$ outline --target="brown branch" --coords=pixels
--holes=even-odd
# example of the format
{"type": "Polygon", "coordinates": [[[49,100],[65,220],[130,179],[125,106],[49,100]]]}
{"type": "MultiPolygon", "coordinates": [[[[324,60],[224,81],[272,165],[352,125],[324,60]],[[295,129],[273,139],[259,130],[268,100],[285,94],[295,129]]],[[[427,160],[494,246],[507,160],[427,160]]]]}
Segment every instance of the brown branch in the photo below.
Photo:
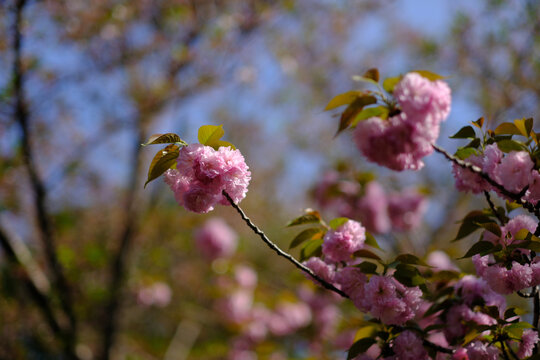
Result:
{"type": "Polygon", "coordinates": [[[14,118],[21,128],[22,136],[22,147],[23,161],[28,173],[34,196],[34,203],[38,225],[47,263],[53,277],[53,283],[57,289],[62,309],[68,318],[70,328],[67,332],[67,345],[72,353],[75,345],[77,324],[72,305],[71,293],[61,265],[56,256],[54,235],[46,204],[47,192],[43,182],[38,173],[35,160],[33,156],[30,124],[24,92],[24,80],[25,74],[22,63],[22,44],[23,40],[22,31],[23,13],[27,0],[17,0],[14,9],[15,20],[13,27],[13,50],[14,54],[13,67],[13,86],[15,102],[14,118]]]}
{"type": "Polygon", "coordinates": [[[330,283],[326,281],[314,273],[312,270],[301,263],[292,256],[281,249],[267,237],[263,231],[258,228],[244,212],[233,200],[228,193],[223,190],[223,194],[229,202],[234,209],[240,214],[241,218],[245,221],[249,228],[253,230],[263,241],[265,243],[279,255],[285,258],[295,266],[302,271],[309,275],[318,282],[325,288],[334,292],[345,298],[350,298],[347,294],[330,283]]]}

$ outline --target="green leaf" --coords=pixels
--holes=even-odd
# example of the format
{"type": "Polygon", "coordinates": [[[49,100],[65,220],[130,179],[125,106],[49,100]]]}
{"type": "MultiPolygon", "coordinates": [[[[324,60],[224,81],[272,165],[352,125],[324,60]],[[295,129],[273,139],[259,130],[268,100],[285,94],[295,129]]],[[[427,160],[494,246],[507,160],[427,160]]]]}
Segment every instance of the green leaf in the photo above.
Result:
{"type": "Polygon", "coordinates": [[[340,94],[331,99],[329,103],[327,105],[324,110],[326,111],[331,110],[344,105],[348,105],[352,103],[358,98],[366,94],[364,93],[366,92],[353,90],[354,91],[349,91],[345,93],[340,94]]]}
{"type": "Polygon", "coordinates": [[[370,251],[365,249],[362,249],[357,251],[352,254],[356,257],[369,258],[377,260],[381,260],[381,258],[377,255],[374,253],[370,251]]]}
{"type": "Polygon", "coordinates": [[[305,241],[319,239],[323,238],[323,237],[325,233],[323,229],[319,228],[308,228],[299,233],[292,241],[288,249],[292,249],[296,247],[305,241]]]}
{"type": "Polygon", "coordinates": [[[225,133],[223,129],[223,125],[216,126],[214,125],[204,125],[199,128],[198,135],[198,139],[201,144],[212,147],[217,150],[220,147],[227,147],[229,146],[235,149],[234,145],[228,142],[222,141],[220,137],[223,137],[225,133]]]}
{"type": "Polygon", "coordinates": [[[478,151],[474,148],[470,147],[461,147],[456,151],[455,156],[462,160],[464,160],[468,158],[469,156],[474,155],[478,155],[478,151]]]}
{"type": "Polygon", "coordinates": [[[504,122],[497,126],[497,128],[493,131],[497,135],[521,135],[521,133],[519,129],[513,123],[505,122],[504,122]]]}
{"type": "Polygon", "coordinates": [[[383,82],[383,89],[390,94],[393,93],[395,86],[401,81],[402,77],[403,76],[396,76],[398,77],[394,77],[386,78],[383,82]]]}
{"type": "Polygon", "coordinates": [[[464,127],[463,127],[455,134],[451,136],[450,137],[450,138],[455,139],[461,139],[470,138],[474,139],[476,136],[474,129],[472,126],[466,126],[464,127]]]}
{"type": "Polygon", "coordinates": [[[521,339],[523,332],[523,330],[533,328],[535,327],[526,322],[517,322],[519,323],[514,323],[504,327],[505,332],[515,339],[521,339]]]}
{"type": "Polygon", "coordinates": [[[360,121],[366,120],[373,117],[378,117],[383,119],[387,119],[388,118],[389,110],[387,107],[381,105],[381,106],[365,108],[360,112],[359,112],[351,123],[351,127],[355,127],[360,121]]]}
{"type": "Polygon", "coordinates": [[[348,351],[347,358],[347,360],[349,360],[353,359],[359,355],[364,353],[373,345],[377,342],[376,339],[372,338],[363,338],[353,343],[353,344],[348,351]]]}
{"type": "Polygon", "coordinates": [[[520,135],[525,136],[523,137],[528,137],[531,133],[533,125],[533,119],[531,118],[525,118],[521,119],[517,119],[513,121],[517,129],[519,129],[520,135]]]}
{"type": "Polygon", "coordinates": [[[341,217],[333,219],[329,222],[329,226],[334,230],[335,230],[346,223],[349,219],[345,217],[341,217]]]}
{"type": "Polygon", "coordinates": [[[519,308],[513,307],[511,307],[507,309],[504,314],[504,318],[505,320],[510,318],[523,315],[527,313],[525,310],[519,308]]]}
{"type": "Polygon", "coordinates": [[[486,230],[490,232],[498,237],[500,237],[502,236],[502,232],[500,227],[497,223],[493,222],[488,222],[484,223],[480,223],[479,225],[486,230]]]}
{"type": "Polygon", "coordinates": [[[300,261],[304,261],[310,258],[315,256],[320,257],[322,254],[322,247],[323,241],[322,239],[318,239],[309,242],[305,244],[300,253],[300,261]]]}
{"type": "Polygon", "coordinates": [[[463,257],[459,258],[461,259],[471,257],[477,254],[484,255],[488,254],[492,250],[494,249],[494,244],[488,241],[479,241],[472,246],[463,257]]]}
{"type": "Polygon", "coordinates": [[[521,208],[521,205],[514,201],[512,202],[506,201],[506,202],[505,206],[508,213],[516,209],[521,208]]]}
{"type": "Polygon", "coordinates": [[[399,282],[407,286],[412,287],[420,285],[425,283],[425,279],[419,272],[417,268],[411,265],[407,264],[399,264],[396,266],[396,270],[393,275],[399,282]]]}
{"type": "Polygon", "coordinates": [[[377,265],[371,262],[365,261],[363,261],[363,262],[357,265],[354,266],[358,268],[364,273],[367,274],[376,274],[377,266],[377,265]]]}
{"type": "Polygon", "coordinates": [[[454,242],[460,240],[476,231],[476,230],[480,228],[480,226],[476,223],[471,222],[467,221],[464,221],[461,225],[458,231],[458,233],[453,241],[454,242]]]}
{"type": "Polygon", "coordinates": [[[425,70],[415,70],[411,72],[413,72],[417,73],[423,77],[431,81],[442,80],[440,79],[445,79],[448,77],[443,76],[433,72],[425,70]]]}
{"type": "Polygon", "coordinates": [[[432,267],[416,256],[411,254],[401,254],[396,257],[394,261],[399,262],[405,264],[409,264],[420,265],[428,267],[432,267]]]}
{"type": "Polygon", "coordinates": [[[528,150],[526,146],[516,141],[508,139],[503,139],[505,140],[498,141],[497,144],[498,148],[503,152],[508,153],[512,151],[526,151],[528,150]]]}
{"type": "Polygon", "coordinates": [[[294,219],[285,226],[289,227],[293,226],[306,224],[311,223],[321,223],[321,217],[318,211],[308,210],[307,209],[306,214],[294,219]]]}
{"type": "Polygon", "coordinates": [[[370,233],[366,231],[366,239],[364,243],[367,245],[368,245],[377,249],[381,249],[376,240],[374,236],[370,233]]]}
{"type": "Polygon", "coordinates": [[[365,106],[370,105],[376,103],[377,99],[371,95],[364,95],[359,97],[352,102],[345,110],[341,115],[339,127],[336,133],[336,136],[341,132],[349,127],[352,122],[356,116],[360,113],[365,106]]]}
{"type": "Polygon", "coordinates": [[[355,75],[353,77],[352,75],[352,80],[359,82],[363,82],[371,84],[375,86],[378,86],[378,82],[373,80],[374,79],[367,78],[363,76],[355,75]]]}
{"type": "Polygon", "coordinates": [[[151,181],[155,179],[161,175],[173,165],[175,164],[177,159],[179,155],[179,146],[172,144],[163,149],[158,151],[154,157],[151,163],[148,171],[147,180],[144,185],[144,188],[151,181]]]}
{"type": "Polygon", "coordinates": [[[155,134],[151,136],[150,137],[146,143],[140,145],[144,146],[156,144],[175,143],[179,143],[184,146],[185,146],[189,145],[176,134],[172,133],[167,133],[165,134],[155,134]]]}

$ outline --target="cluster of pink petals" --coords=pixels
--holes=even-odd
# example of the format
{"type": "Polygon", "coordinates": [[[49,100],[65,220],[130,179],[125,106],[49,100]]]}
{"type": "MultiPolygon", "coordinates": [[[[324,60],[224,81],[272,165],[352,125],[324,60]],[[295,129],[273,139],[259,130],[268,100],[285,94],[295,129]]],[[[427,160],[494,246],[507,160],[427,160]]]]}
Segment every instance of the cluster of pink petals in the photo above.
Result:
{"type": "Polygon", "coordinates": [[[422,339],[412,331],[406,330],[401,333],[393,342],[392,348],[395,354],[395,358],[401,360],[425,360],[429,359],[428,353],[423,346],[422,339]]]}
{"type": "MultiPolygon", "coordinates": [[[[534,164],[529,154],[524,151],[512,151],[505,156],[496,144],[490,144],[485,148],[483,153],[469,156],[465,161],[476,166],[491,179],[508,191],[518,194],[528,185],[528,189],[525,194],[524,199],[536,205],[540,199],[540,174],[537,169],[534,169],[534,164]]],[[[461,191],[476,193],[493,190],[497,192],[501,197],[506,198],[499,189],[490,184],[480,176],[469,170],[453,164],[453,172],[457,189],[461,191]]]]}
{"type": "Polygon", "coordinates": [[[353,253],[363,248],[365,239],[365,228],[358,222],[351,220],[349,220],[334,230],[330,230],[325,234],[322,246],[322,251],[327,262],[345,262],[350,261],[353,253]]]}
{"type": "Polygon", "coordinates": [[[317,202],[321,207],[334,210],[341,216],[352,218],[358,218],[362,224],[369,232],[377,234],[387,233],[391,230],[404,231],[412,231],[420,225],[428,203],[423,195],[412,189],[407,189],[401,192],[386,193],[380,183],[376,181],[371,181],[365,185],[362,194],[358,184],[340,180],[338,174],[334,172],[329,172],[323,176],[323,180],[316,186],[314,193],[317,202]]]}
{"type": "Polygon", "coordinates": [[[521,359],[523,359],[531,356],[533,352],[535,345],[539,342],[538,331],[530,329],[523,330],[523,332],[521,341],[517,352],[517,356],[521,359]]]}
{"type": "Polygon", "coordinates": [[[501,226],[501,236],[497,236],[489,231],[485,231],[483,234],[483,239],[491,242],[495,244],[499,244],[503,246],[507,246],[516,243],[518,243],[523,240],[516,240],[515,237],[521,229],[525,229],[534,234],[537,226],[537,222],[532,217],[525,215],[519,215],[508,221],[507,225],[501,226]]]}
{"type": "Polygon", "coordinates": [[[453,353],[451,359],[454,360],[497,360],[499,356],[499,351],[496,347],[483,343],[479,341],[475,341],[470,343],[464,348],[460,348],[453,353]]]}
{"type": "Polygon", "coordinates": [[[449,113],[451,101],[451,92],[447,84],[441,81],[431,81],[416,73],[407,73],[397,85],[394,91],[394,95],[403,112],[386,120],[375,117],[359,123],[356,128],[354,135],[355,141],[360,151],[371,161],[397,171],[408,170],[417,170],[423,167],[422,158],[434,152],[431,145],[439,135],[440,123],[445,120],[449,113]]]}
{"type": "Polygon", "coordinates": [[[531,264],[521,264],[515,261],[510,264],[510,268],[496,264],[489,265],[489,256],[484,256],[474,255],[473,260],[477,274],[483,278],[495,292],[502,294],[508,294],[533,286],[540,285],[540,262],[534,262],[531,264]]]}
{"type": "Polygon", "coordinates": [[[230,257],[235,252],[237,245],[237,235],[221,218],[212,218],[204,223],[204,225],[195,232],[195,243],[198,249],[206,259],[212,261],[216,259],[230,257]]]}
{"type": "Polygon", "coordinates": [[[223,190],[227,192],[236,204],[246,196],[251,175],[243,157],[239,150],[234,150],[229,147],[221,147],[217,150],[200,144],[191,144],[180,149],[180,153],[177,159],[177,169],[170,169],[165,172],[164,179],[174,193],[176,201],[188,210],[198,213],[206,213],[212,210],[216,204],[229,205],[228,201],[222,194],[223,190]]]}

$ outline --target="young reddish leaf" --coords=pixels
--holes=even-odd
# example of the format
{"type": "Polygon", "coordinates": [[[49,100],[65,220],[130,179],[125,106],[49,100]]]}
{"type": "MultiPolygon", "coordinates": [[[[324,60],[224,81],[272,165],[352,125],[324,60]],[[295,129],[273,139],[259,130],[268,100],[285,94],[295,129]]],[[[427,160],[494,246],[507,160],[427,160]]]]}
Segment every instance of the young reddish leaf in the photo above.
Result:
{"type": "Polygon", "coordinates": [[[482,117],[477,120],[470,123],[472,124],[480,129],[483,127],[484,119],[484,117],[482,117]]]}
{"type": "Polygon", "coordinates": [[[475,132],[472,126],[466,126],[462,128],[457,132],[457,133],[451,136],[450,137],[450,138],[455,139],[475,138],[476,136],[475,132]]]}
{"type": "Polygon", "coordinates": [[[366,93],[362,91],[348,91],[348,92],[340,94],[331,99],[329,103],[327,105],[324,110],[326,111],[331,110],[344,105],[348,105],[355,101],[357,98],[362,96],[366,93]]]}
{"type": "Polygon", "coordinates": [[[158,151],[154,157],[150,165],[148,172],[147,180],[144,185],[144,188],[151,181],[155,179],[161,175],[173,165],[179,155],[179,146],[172,144],[163,149],[158,151]]]}
{"type": "Polygon", "coordinates": [[[521,131],[517,128],[515,124],[507,122],[504,122],[497,126],[497,127],[494,131],[495,135],[521,135],[521,131]]]}
{"type": "Polygon", "coordinates": [[[417,73],[423,77],[431,81],[442,80],[440,79],[445,79],[448,77],[443,76],[433,72],[425,70],[415,70],[411,72],[413,72],[417,73]]]}
{"type": "Polygon", "coordinates": [[[167,133],[165,134],[155,134],[151,136],[150,137],[146,143],[140,145],[144,146],[156,144],[173,143],[179,143],[185,146],[189,145],[176,134],[172,133],[167,133]]]}
{"type": "Polygon", "coordinates": [[[311,223],[321,223],[322,221],[321,217],[319,213],[319,212],[311,210],[306,210],[306,214],[303,215],[289,222],[286,226],[289,227],[293,226],[306,224],[311,223]]]}
{"type": "Polygon", "coordinates": [[[395,86],[401,81],[402,77],[403,76],[396,76],[398,77],[394,77],[386,78],[383,82],[383,89],[390,94],[393,93],[395,86]]]}
{"type": "Polygon", "coordinates": [[[519,131],[521,136],[527,137],[529,136],[532,130],[533,123],[533,119],[531,118],[524,118],[522,119],[518,119],[514,120],[514,123],[516,127],[519,131]]]}
{"type": "Polygon", "coordinates": [[[349,219],[345,217],[340,217],[334,219],[329,222],[329,226],[334,230],[346,223],[349,219]]]}
{"type": "Polygon", "coordinates": [[[341,132],[349,127],[352,122],[356,116],[360,113],[365,106],[370,105],[376,103],[377,99],[371,95],[366,95],[359,97],[350,104],[341,115],[339,127],[336,133],[336,136],[341,132]]]}
{"type": "Polygon", "coordinates": [[[379,80],[379,72],[377,68],[371,68],[364,73],[363,77],[366,78],[370,79],[376,82],[380,81],[379,80]]]}
{"type": "Polygon", "coordinates": [[[306,241],[318,239],[321,239],[324,235],[325,233],[323,229],[319,228],[308,228],[299,233],[292,241],[288,249],[292,249],[296,247],[302,243],[306,241]]]}

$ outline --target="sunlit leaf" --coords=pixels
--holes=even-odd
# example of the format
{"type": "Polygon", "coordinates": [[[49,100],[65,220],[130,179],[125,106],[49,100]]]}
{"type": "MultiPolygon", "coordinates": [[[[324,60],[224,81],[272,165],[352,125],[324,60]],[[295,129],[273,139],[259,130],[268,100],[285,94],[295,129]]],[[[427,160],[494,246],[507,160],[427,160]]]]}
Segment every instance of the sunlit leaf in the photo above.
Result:
{"type": "Polygon", "coordinates": [[[214,125],[204,125],[199,128],[198,135],[198,139],[201,144],[212,147],[217,150],[220,146],[231,146],[234,150],[234,146],[231,143],[220,140],[224,135],[223,125],[216,126],[214,125]]]}
{"type": "Polygon", "coordinates": [[[334,219],[329,222],[329,226],[333,229],[335,230],[339,227],[346,223],[349,219],[345,217],[340,217],[334,219]]]}
{"type": "Polygon", "coordinates": [[[445,79],[448,77],[443,76],[433,72],[425,70],[415,70],[411,72],[413,72],[417,73],[423,77],[431,81],[442,80],[440,79],[445,79]]]}
{"type": "Polygon", "coordinates": [[[365,78],[371,79],[376,82],[380,81],[379,80],[379,72],[377,68],[371,68],[366,71],[363,76],[365,78]]]}
{"type": "Polygon", "coordinates": [[[140,145],[144,146],[156,144],[175,143],[179,143],[185,146],[189,145],[176,134],[172,133],[167,133],[165,134],[155,134],[151,136],[150,137],[146,143],[140,145]]]}
{"type": "Polygon", "coordinates": [[[302,243],[306,241],[318,239],[321,239],[324,235],[324,230],[320,228],[309,228],[304,230],[295,237],[292,241],[289,247],[289,249],[295,248],[296,247],[302,243]]]}
{"type": "Polygon", "coordinates": [[[514,123],[504,122],[497,126],[497,128],[493,132],[497,135],[521,135],[521,133],[514,123]]]}
{"type": "Polygon", "coordinates": [[[503,152],[508,153],[512,151],[527,151],[527,147],[521,143],[513,140],[507,139],[503,139],[505,140],[498,141],[497,144],[498,148],[503,152]]]}
{"type": "Polygon", "coordinates": [[[393,93],[395,86],[401,81],[402,77],[403,76],[396,76],[398,77],[394,77],[386,78],[383,82],[383,88],[386,92],[391,93],[393,93]]]}
{"type": "Polygon", "coordinates": [[[316,239],[305,244],[300,253],[300,261],[304,261],[310,258],[311,257],[317,256],[317,257],[322,255],[322,246],[323,240],[321,239],[316,239]]]}
{"type": "Polygon", "coordinates": [[[299,217],[294,219],[288,223],[287,222],[287,227],[306,224],[311,223],[321,223],[321,217],[319,213],[319,212],[311,210],[307,210],[305,214],[299,217]]]}
{"type": "Polygon", "coordinates": [[[370,233],[366,231],[366,237],[365,244],[375,248],[377,249],[381,249],[374,236],[370,233]]]}
{"type": "Polygon", "coordinates": [[[365,108],[356,115],[354,119],[349,126],[354,127],[361,121],[366,120],[372,117],[378,117],[383,119],[387,119],[389,114],[389,109],[386,107],[381,105],[381,106],[365,108]]]}
{"type": "Polygon", "coordinates": [[[161,175],[175,164],[177,159],[179,155],[179,146],[172,144],[163,149],[158,151],[154,157],[150,165],[148,172],[147,180],[144,185],[144,188],[151,181],[155,179],[161,175]]]}
{"type": "Polygon", "coordinates": [[[469,147],[461,147],[463,148],[458,148],[457,152],[456,150],[455,156],[462,160],[464,160],[468,158],[469,156],[478,154],[478,152],[475,148],[469,147]]]}
{"type": "Polygon", "coordinates": [[[484,123],[484,117],[479,118],[478,120],[471,122],[472,124],[480,129],[481,129],[484,123]]]}
{"type": "Polygon", "coordinates": [[[348,91],[348,92],[340,94],[331,99],[329,103],[327,105],[324,110],[326,111],[331,110],[344,105],[348,105],[355,101],[358,98],[366,94],[362,91],[348,91]]]}
{"type": "Polygon", "coordinates": [[[376,103],[377,99],[371,95],[364,95],[359,97],[352,102],[345,110],[341,115],[339,127],[336,133],[336,136],[341,132],[349,127],[355,118],[362,110],[365,106],[370,105],[376,103]]]}
{"type": "Polygon", "coordinates": [[[533,124],[533,119],[531,118],[524,118],[522,119],[518,119],[514,120],[514,123],[517,129],[519,129],[520,135],[527,137],[529,136],[532,130],[533,124]]]}

